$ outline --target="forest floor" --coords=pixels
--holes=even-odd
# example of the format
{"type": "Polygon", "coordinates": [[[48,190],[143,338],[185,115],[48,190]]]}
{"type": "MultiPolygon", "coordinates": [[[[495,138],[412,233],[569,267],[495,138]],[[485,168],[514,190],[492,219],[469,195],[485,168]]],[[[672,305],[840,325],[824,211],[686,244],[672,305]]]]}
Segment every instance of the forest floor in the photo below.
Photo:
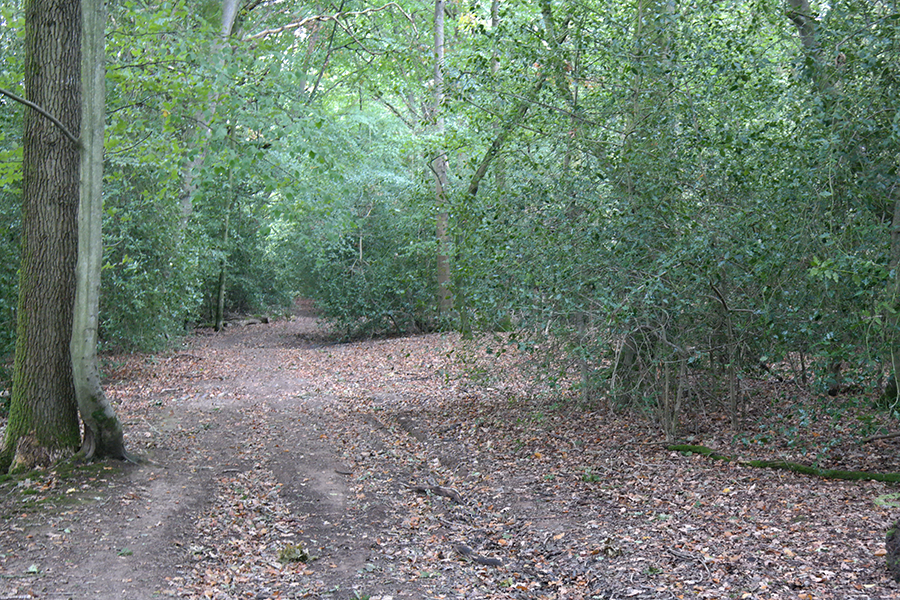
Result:
{"type": "MultiPolygon", "coordinates": [[[[309,312],[299,311],[292,319],[198,334],[172,353],[107,358],[106,388],[126,428],[129,449],[145,458],[141,464],[99,463],[71,471],[62,467],[0,483],[0,599],[291,598],[362,599],[628,599],[719,598],[776,599],[900,599],[900,589],[885,569],[885,532],[899,513],[897,485],[865,481],[838,481],[708,459],[699,455],[667,451],[657,427],[643,418],[546,394],[518,375],[511,363],[528,358],[442,334],[335,344],[309,312]]],[[[758,381],[744,429],[735,434],[713,405],[684,419],[691,442],[742,458],[784,458],[846,470],[900,471],[900,439],[858,442],[885,424],[849,395],[815,402],[788,380],[758,381]]]]}

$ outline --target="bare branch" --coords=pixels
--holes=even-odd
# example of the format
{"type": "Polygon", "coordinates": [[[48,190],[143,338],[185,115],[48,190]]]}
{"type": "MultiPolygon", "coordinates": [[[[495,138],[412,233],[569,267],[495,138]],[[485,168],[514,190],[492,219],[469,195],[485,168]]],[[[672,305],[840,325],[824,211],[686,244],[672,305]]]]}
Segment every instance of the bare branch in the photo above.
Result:
{"type": "Polygon", "coordinates": [[[78,138],[73,135],[62,123],[38,105],[26,99],[21,97],[10,91],[0,88],[0,94],[7,96],[13,100],[31,108],[48,119],[59,128],[62,132],[76,147],[80,148],[81,144],[78,138]]]}
{"type": "Polygon", "coordinates": [[[403,116],[401,112],[389,102],[379,95],[375,99],[380,102],[393,114],[408,128],[412,131],[415,127],[415,124],[403,116]]]}

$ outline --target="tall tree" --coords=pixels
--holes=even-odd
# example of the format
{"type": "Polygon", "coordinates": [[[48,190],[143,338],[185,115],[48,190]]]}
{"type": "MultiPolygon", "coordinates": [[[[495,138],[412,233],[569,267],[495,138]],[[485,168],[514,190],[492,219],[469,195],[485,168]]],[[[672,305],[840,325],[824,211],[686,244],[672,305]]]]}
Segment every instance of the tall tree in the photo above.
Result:
{"type": "MultiPolygon", "coordinates": [[[[210,92],[207,103],[203,105],[195,118],[198,127],[195,127],[194,135],[199,139],[194,142],[203,148],[185,165],[182,187],[181,205],[183,224],[187,222],[193,211],[193,202],[197,186],[195,179],[206,158],[206,149],[211,133],[211,125],[216,116],[218,105],[222,95],[222,90],[216,89],[210,92]]],[[[225,66],[225,50],[228,40],[232,33],[237,13],[238,0],[221,0],[221,8],[220,35],[211,49],[212,56],[220,69],[225,66]]]]}
{"type": "MultiPolygon", "coordinates": [[[[219,273],[216,296],[215,315],[215,330],[220,331],[224,328],[225,310],[225,299],[227,288],[227,272],[228,266],[227,262],[231,201],[225,204],[222,240],[222,256],[219,266],[219,273]]],[[[224,62],[223,51],[218,46],[224,46],[227,40],[231,36],[237,10],[237,0],[223,0],[221,26],[220,30],[221,38],[217,44],[216,54],[220,57],[220,61],[224,62]]],[[[229,194],[233,194],[233,166],[229,166],[229,194]]],[[[212,102],[212,113],[216,110],[217,99],[212,102]]],[[[228,132],[233,135],[234,126],[233,121],[228,132]]],[[[233,142],[229,145],[233,146],[233,142]]]]}
{"type": "Polygon", "coordinates": [[[444,117],[442,113],[444,100],[445,20],[445,0],[435,0],[434,33],[434,113],[435,129],[440,145],[437,149],[432,165],[436,189],[436,204],[437,208],[436,231],[438,244],[437,263],[438,307],[441,313],[445,314],[451,310],[453,304],[450,290],[449,237],[449,215],[447,207],[448,165],[446,151],[440,138],[444,132],[444,117]]]}
{"type": "Polygon", "coordinates": [[[23,470],[70,455],[77,449],[80,438],[69,342],[71,336],[75,287],[75,261],[77,246],[77,226],[79,155],[78,147],[63,130],[79,132],[80,81],[79,77],[81,16],[79,3],[62,0],[28,0],[25,4],[25,87],[27,100],[57,119],[62,126],[58,126],[34,109],[27,110],[25,117],[23,163],[23,222],[16,352],[9,422],[0,456],[0,472],[8,469],[23,470]]]}
{"type": "Polygon", "coordinates": [[[78,244],[76,290],[73,326],[70,344],[77,403],[84,426],[84,439],[79,455],[84,458],[126,458],[123,429],[101,386],[96,352],[98,337],[100,287],[103,252],[102,223],[103,163],[105,119],[105,33],[106,13],[105,0],[81,0],[83,22],[81,71],[82,83],[81,126],[80,197],[78,220],[78,244]]]}

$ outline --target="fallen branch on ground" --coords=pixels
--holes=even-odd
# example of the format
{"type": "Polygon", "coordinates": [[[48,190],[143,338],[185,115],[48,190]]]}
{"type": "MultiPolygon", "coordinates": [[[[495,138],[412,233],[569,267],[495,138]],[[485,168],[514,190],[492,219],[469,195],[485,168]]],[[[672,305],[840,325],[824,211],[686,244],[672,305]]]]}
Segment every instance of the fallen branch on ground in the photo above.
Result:
{"type": "Polygon", "coordinates": [[[459,493],[452,489],[438,486],[428,485],[407,485],[408,488],[415,492],[425,494],[432,493],[430,494],[446,497],[460,504],[465,504],[459,493]]]}
{"type": "Polygon", "coordinates": [[[766,468],[791,471],[803,474],[829,479],[852,480],[866,480],[886,482],[900,482],[900,473],[876,473],[861,471],[846,471],[813,467],[783,460],[770,461],[766,460],[740,460],[720,454],[711,449],[704,446],[692,445],[668,445],[666,450],[699,454],[715,460],[721,460],[755,468],[766,468]]]}

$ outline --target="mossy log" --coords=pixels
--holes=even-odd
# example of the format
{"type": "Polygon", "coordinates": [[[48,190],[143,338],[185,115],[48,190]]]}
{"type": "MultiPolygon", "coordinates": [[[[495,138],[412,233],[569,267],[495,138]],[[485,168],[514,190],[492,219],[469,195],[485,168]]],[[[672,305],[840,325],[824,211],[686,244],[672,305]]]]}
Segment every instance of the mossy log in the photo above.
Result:
{"type": "Polygon", "coordinates": [[[720,454],[711,449],[704,446],[692,445],[670,445],[665,448],[670,451],[687,452],[702,455],[712,459],[724,461],[751,467],[785,470],[812,476],[830,479],[851,480],[866,480],[886,482],[900,482],[900,473],[878,473],[862,471],[848,471],[818,468],[782,460],[754,460],[744,461],[720,454]]]}

